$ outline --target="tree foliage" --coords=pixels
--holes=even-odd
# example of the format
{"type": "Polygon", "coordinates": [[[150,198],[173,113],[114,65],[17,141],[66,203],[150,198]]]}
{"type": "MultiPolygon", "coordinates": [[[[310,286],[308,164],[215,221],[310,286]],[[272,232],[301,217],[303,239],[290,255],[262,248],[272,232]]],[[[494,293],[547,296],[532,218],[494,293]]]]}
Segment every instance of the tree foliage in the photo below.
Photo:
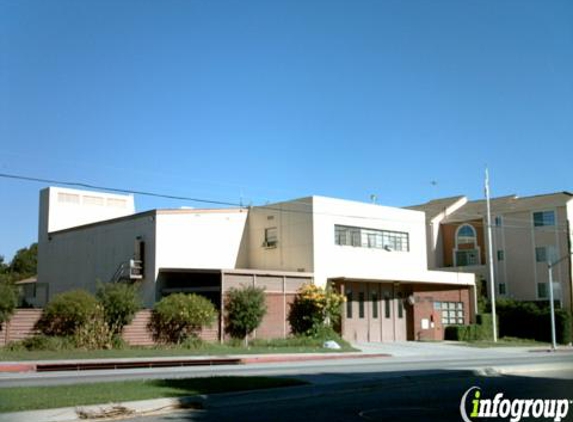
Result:
{"type": "Polygon", "coordinates": [[[342,305],[345,299],[343,295],[334,292],[328,287],[324,289],[313,284],[306,284],[299,289],[293,303],[291,304],[288,318],[293,334],[300,335],[315,336],[322,332],[325,327],[332,327],[338,325],[341,317],[342,305]]]}
{"type": "Polygon", "coordinates": [[[155,304],[148,327],[156,341],[164,343],[181,343],[190,336],[196,336],[203,327],[211,326],[215,320],[217,313],[213,304],[207,299],[201,296],[194,294],[175,293],[164,298],[155,304]]]}
{"type": "Polygon", "coordinates": [[[103,308],[104,320],[111,331],[115,334],[120,334],[125,326],[131,323],[136,314],[142,307],[142,303],[137,285],[124,283],[99,283],[96,296],[103,308]]]}
{"type": "Polygon", "coordinates": [[[11,282],[37,275],[37,243],[33,243],[30,247],[18,250],[10,263],[6,262],[4,257],[0,255],[0,281],[5,282],[11,282]]]}
{"type": "Polygon", "coordinates": [[[248,337],[261,323],[267,311],[264,289],[252,286],[248,286],[240,289],[231,288],[227,295],[225,306],[227,316],[227,331],[232,337],[244,339],[247,346],[248,344],[248,337]]]}
{"type": "Polygon", "coordinates": [[[13,314],[15,309],[17,305],[17,301],[18,297],[17,292],[15,288],[11,283],[5,282],[0,282],[0,327],[4,322],[8,321],[13,314]]]}

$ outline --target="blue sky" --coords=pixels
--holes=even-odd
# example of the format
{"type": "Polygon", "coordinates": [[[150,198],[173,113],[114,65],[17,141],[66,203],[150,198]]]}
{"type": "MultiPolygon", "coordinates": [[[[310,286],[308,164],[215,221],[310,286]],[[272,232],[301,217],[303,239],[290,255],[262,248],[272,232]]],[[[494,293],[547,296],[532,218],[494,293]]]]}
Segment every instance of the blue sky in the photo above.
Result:
{"type": "MultiPolygon", "coordinates": [[[[380,204],[402,206],[424,202],[434,197],[465,194],[473,198],[483,198],[483,170],[489,165],[493,196],[516,193],[521,196],[573,189],[571,158],[573,151],[573,2],[548,0],[431,0],[287,0],[283,1],[105,0],[0,0],[0,173],[11,173],[226,201],[258,204],[314,194],[366,201],[375,193],[380,204]]],[[[34,242],[37,236],[38,192],[45,184],[0,179],[0,254],[10,259],[16,249],[34,242]]],[[[138,210],[197,204],[136,197],[138,210]]]]}

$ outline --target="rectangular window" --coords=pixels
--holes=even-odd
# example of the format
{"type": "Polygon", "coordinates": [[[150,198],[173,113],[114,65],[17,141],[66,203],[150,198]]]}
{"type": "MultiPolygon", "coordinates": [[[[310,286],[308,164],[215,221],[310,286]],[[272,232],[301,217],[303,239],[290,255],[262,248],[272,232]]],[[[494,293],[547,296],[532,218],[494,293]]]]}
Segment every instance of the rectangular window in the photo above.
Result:
{"type": "Polygon", "coordinates": [[[535,227],[550,226],[554,226],[555,224],[555,215],[554,211],[543,211],[541,212],[534,212],[533,215],[533,219],[534,225],[535,227]]]}
{"type": "Polygon", "coordinates": [[[85,195],[84,197],[83,195],[83,203],[87,205],[105,206],[105,201],[103,197],[101,197],[85,195]]]}
{"type": "Polygon", "coordinates": [[[363,292],[360,292],[359,295],[359,318],[362,319],[363,319],[365,315],[364,308],[364,296],[365,296],[363,292]]]}
{"type": "Polygon", "coordinates": [[[502,295],[506,295],[506,284],[504,283],[499,283],[499,294],[502,295]]]}
{"type": "Polygon", "coordinates": [[[270,228],[266,228],[265,231],[265,238],[263,246],[269,248],[275,248],[278,242],[277,229],[276,227],[272,227],[270,228]]]}
{"type": "Polygon", "coordinates": [[[496,227],[501,227],[502,225],[502,217],[500,216],[496,216],[495,219],[495,223],[494,223],[496,227]]]}
{"type": "Polygon", "coordinates": [[[537,295],[539,299],[544,299],[548,298],[548,283],[537,283],[537,295]]]}
{"type": "Polygon", "coordinates": [[[347,226],[335,225],[335,244],[345,246],[351,246],[378,249],[384,249],[394,251],[405,252],[409,252],[409,234],[405,232],[400,232],[353,227],[347,226]]]}
{"type": "Polygon", "coordinates": [[[400,293],[398,293],[397,305],[398,307],[398,318],[402,319],[403,317],[403,303],[402,294],[400,293]]]}
{"type": "Polygon", "coordinates": [[[350,292],[349,290],[346,295],[346,317],[350,319],[352,318],[352,299],[353,299],[351,290],[350,292]]]}
{"type": "Polygon", "coordinates": [[[460,324],[464,324],[464,313],[463,302],[441,302],[440,305],[442,316],[442,324],[445,325],[460,324]]]}
{"type": "Polygon", "coordinates": [[[372,311],[372,315],[373,319],[377,319],[378,317],[378,296],[377,292],[371,292],[372,311]]]}
{"type": "Polygon", "coordinates": [[[385,316],[386,319],[390,319],[391,317],[391,306],[390,297],[386,294],[384,298],[385,316]]]}
{"type": "Polygon", "coordinates": [[[79,204],[80,202],[80,196],[76,194],[73,194],[60,192],[59,194],[58,192],[58,202],[63,203],[68,203],[79,204]]]}
{"type": "Polygon", "coordinates": [[[107,205],[108,207],[119,208],[126,208],[127,206],[127,201],[123,199],[112,198],[108,198],[107,201],[107,205]]]}
{"type": "Polygon", "coordinates": [[[455,261],[456,261],[455,265],[461,267],[466,266],[479,265],[478,256],[478,249],[472,249],[470,250],[457,250],[455,253],[455,261]]]}
{"type": "Polygon", "coordinates": [[[546,247],[536,247],[535,250],[536,258],[536,262],[547,262],[547,252],[546,247]]]}
{"type": "Polygon", "coordinates": [[[498,261],[503,261],[504,259],[504,251],[502,250],[498,250],[497,253],[497,257],[498,261]]]}

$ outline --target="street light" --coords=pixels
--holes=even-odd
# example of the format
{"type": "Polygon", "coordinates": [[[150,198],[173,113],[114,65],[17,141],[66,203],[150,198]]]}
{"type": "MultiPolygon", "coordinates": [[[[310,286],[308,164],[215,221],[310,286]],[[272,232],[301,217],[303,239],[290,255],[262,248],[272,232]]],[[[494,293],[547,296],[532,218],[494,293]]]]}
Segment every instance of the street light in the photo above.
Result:
{"type": "Polygon", "coordinates": [[[553,262],[548,261],[549,285],[550,312],[551,325],[552,345],[552,349],[556,351],[556,339],[555,316],[554,302],[553,287],[553,267],[564,260],[570,257],[573,253],[564,256],[553,262]]]}

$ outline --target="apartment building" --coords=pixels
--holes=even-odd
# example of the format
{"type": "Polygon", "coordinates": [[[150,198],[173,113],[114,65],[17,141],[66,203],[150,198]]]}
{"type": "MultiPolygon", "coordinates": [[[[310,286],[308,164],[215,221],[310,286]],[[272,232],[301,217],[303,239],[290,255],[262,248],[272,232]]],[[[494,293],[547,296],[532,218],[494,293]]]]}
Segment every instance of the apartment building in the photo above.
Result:
{"type": "MultiPolygon", "coordinates": [[[[553,288],[554,298],[561,307],[571,310],[573,299],[572,267],[573,239],[572,225],[573,217],[573,194],[566,192],[524,197],[513,195],[491,199],[492,229],[492,252],[496,295],[527,301],[548,301],[549,295],[548,283],[549,279],[548,264],[558,261],[553,270],[553,288]]],[[[486,205],[485,200],[470,201],[464,196],[433,200],[421,205],[408,208],[426,212],[428,261],[430,268],[475,273],[485,286],[489,278],[487,262],[489,254],[487,238],[486,205]]]]}
{"type": "Polygon", "coordinates": [[[193,292],[209,298],[221,312],[219,336],[223,336],[224,316],[222,311],[225,292],[230,288],[250,284],[265,287],[269,312],[256,334],[260,337],[279,337],[289,335],[288,308],[298,288],[307,282],[331,287],[347,296],[341,330],[343,337],[353,341],[388,341],[443,338],[443,329],[446,324],[471,323],[475,314],[475,276],[464,272],[428,270],[425,216],[423,212],[316,196],[262,206],[233,209],[177,209],[136,212],[132,196],[49,187],[40,192],[40,211],[38,280],[49,285],[49,296],[78,287],[94,291],[98,282],[136,282],[140,284],[145,306],[150,307],[163,296],[175,292],[193,292]]]}

